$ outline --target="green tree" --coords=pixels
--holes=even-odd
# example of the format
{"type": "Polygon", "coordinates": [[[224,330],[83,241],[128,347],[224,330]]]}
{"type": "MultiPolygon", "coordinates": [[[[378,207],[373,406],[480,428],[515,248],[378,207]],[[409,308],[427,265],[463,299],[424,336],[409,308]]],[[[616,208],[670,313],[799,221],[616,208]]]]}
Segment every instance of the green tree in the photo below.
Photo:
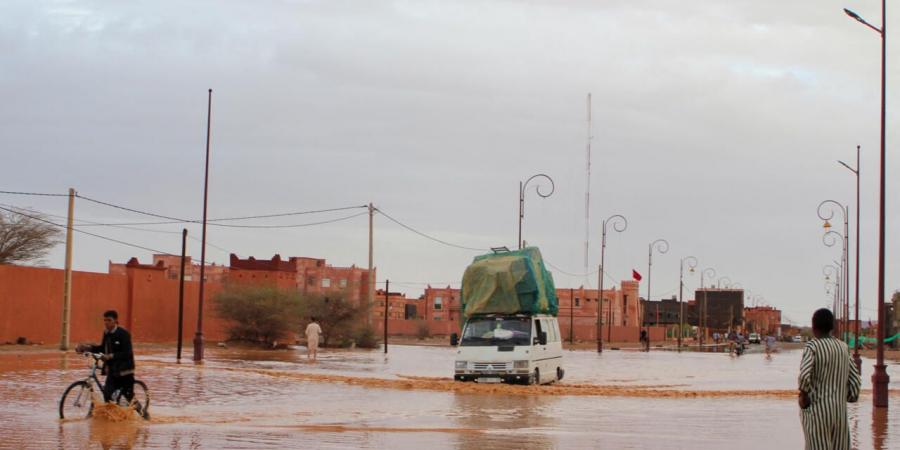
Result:
{"type": "Polygon", "coordinates": [[[365,308],[360,308],[355,302],[348,300],[348,292],[344,290],[336,293],[324,294],[308,294],[302,296],[300,310],[304,328],[308,323],[310,318],[315,317],[322,329],[323,346],[327,347],[336,343],[340,346],[348,345],[352,341],[361,347],[374,347],[377,343],[373,329],[365,324],[365,308]]]}
{"type": "Polygon", "coordinates": [[[228,284],[213,297],[218,317],[230,320],[228,331],[230,339],[270,345],[277,340],[284,338],[292,331],[296,330],[300,321],[300,296],[296,292],[280,289],[274,286],[260,286],[228,284]]]}

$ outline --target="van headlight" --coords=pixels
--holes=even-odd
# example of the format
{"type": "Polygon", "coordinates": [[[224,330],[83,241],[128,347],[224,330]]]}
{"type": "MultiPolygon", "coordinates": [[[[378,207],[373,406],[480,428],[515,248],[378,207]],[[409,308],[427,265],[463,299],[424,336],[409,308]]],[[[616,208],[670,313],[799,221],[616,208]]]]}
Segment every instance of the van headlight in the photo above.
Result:
{"type": "Polygon", "coordinates": [[[518,361],[514,361],[514,369],[527,369],[529,364],[529,360],[516,360],[518,361]]]}
{"type": "Polygon", "coordinates": [[[467,361],[456,361],[455,364],[455,369],[458,369],[463,370],[467,368],[467,361]]]}

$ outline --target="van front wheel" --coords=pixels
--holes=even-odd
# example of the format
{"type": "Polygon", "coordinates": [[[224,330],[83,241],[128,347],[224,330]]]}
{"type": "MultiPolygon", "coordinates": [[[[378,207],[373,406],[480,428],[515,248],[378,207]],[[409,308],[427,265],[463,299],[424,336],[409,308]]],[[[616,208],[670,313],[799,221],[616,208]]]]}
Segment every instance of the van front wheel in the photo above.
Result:
{"type": "Polygon", "coordinates": [[[535,368],[535,369],[531,377],[530,384],[539,385],[540,383],[540,372],[538,368],[535,368]]]}

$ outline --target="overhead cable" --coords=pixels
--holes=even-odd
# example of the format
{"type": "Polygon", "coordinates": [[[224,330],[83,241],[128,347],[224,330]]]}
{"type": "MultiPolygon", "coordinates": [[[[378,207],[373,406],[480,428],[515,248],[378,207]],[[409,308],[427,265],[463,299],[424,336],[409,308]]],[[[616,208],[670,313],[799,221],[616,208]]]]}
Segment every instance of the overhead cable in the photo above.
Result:
{"type": "Polygon", "coordinates": [[[451,243],[426,234],[407,225],[392,217],[379,208],[376,208],[376,211],[398,225],[414,233],[431,240],[451,247],[474,251],[488,251],[490,249],[469,247],[451,243]]]}

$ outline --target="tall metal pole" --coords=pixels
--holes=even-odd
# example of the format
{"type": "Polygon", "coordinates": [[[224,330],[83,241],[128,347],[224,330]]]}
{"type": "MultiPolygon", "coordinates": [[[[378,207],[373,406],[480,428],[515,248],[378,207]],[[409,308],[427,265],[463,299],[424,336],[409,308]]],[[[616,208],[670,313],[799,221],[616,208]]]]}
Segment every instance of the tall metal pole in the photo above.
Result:
{"type": "Polygon", "coordinates": [[[882,46],[881,77],[881,119],[880,142],[880,189],[879,212],[879,241],[878,286],[878,316],[876,366],[872,377],[873,387],[873,406],[887,408],[889,399],[888,392],[889,379],[884,362],[884,341],[886,337],[886,331],[887,319],[885,311],[885,245],[886,213],[885,209],[886,161],[885,123],[886,107],[885,99],[886,83],[886,30],[887,26],[886,13],[886,0],[882,0],[882,26],[881,30],[882,46]]]}
{"type": "Polygon", "coordinates": [[[885,129],[886,125],[886,45],[887,39],[886,0],[882,0],[882,25],[880,29],[870,24],[855,13],[845,8],[844,10],[847,15],[879,33],[882,41],[881,56],[881,88],[880,141],[880,176],[879,199],[879,211],[878,290],[877,294],[878,306],[876,362],[871,380],[873,384],[873,406],[888,408],[888,393],[889,379],[884,362],[884,341],[886,332],[885,295],[885,230],[886,226],[885,215],[886,153],[885,129]]]}
{"type": "MultiPolygon", "coordinates": [[[[652,256],[654,247],[656,247],[657,251],[662,254],[667,253],[670,244],[664,239],[658,239],[649,245],[648,258],[647,287],[647,302],[652,301],[651,292],[652,264],[652,256]]],[[[647,335],[647,349],[649,349],[649,343],[650,335],[649,326],[646,327],[647,335]]],[[[643,324],[644,315],[642,311],[641,317],[642,326],[643,324]]]]}
{"type": "Polygon", "coordinates": [[[857,145],[857,162],[855,171],[857,184],[856,217],[856,247],[855,270],[855,327],[854,331],[855,335],[854,355],[853,358],[858,370],[861,372],[861,358],[859,352],[860,343],[859,340],[860,322],[859,311],[859,275],[860,253],[860,180],[861,164],[860,155],[861,151],[859,145],[857,145]]]}
{"type": "Polygon", "coordinates": [[[68,199],[68,210],[66,234],[66,251],[65,260],[64,283],[62,322],[60,349],[65,351],[69,349],[70,341],[71,294],[72,288],[72,269],[73,235],[74,207],[75,190],[70,187],[68,199]]]}
{"type": "Polygon", "coordinates": [[[849,345],[850,333],[850,313],[849,315],[850,291],[850,269],[849,242],[849,207],[845,207],[844,216],[844,260],[844,279],[848,281],[845,284],[843,309],[844,321],[844,335],[846,336],[845,340],[849,345]]]}
{"type": "Polygon", "coordinates": [[[389,280],[386,280],[385,297],[384,320],[384,330],[383,334],[384,344],[384,353],[387,354],[388,352],[388,326],[389,304],[390,299],[389,296],[389,280]]]}
{"type": "Polygon", "coordinates": [[[524,216],[524,189],[523,182],[520,181],[519,186],[519,205],[518,228],[518,236],[517,245],[518,249],[522,249],[522,223],[524,216]]]}
{"type": "Polygon", "coordinates": [[[683,290],[684,285],[683,278],[685,261],[687,262],[690,271],[693,272],[698,263],[698,259],[692,256],[688,256],[680,259],[679,306],[680,306],[679,319],[679,326],[677,339],[678,351],[681,351],[683,333],[684,315],[683,290]]]}
{"type": "MultiPolygon", "coordinates": [[[[606,236],[606,223],[605,219],[602,223],[601,248],[601,259],[599,269],[598,311],[598,324],[597,349],[598,353],[602,352],[602,318],[603,292],[604,282],[605,258],[606,236]]],[[[607,327],[611,330],[612,325],[611,320],[607,320],[607,327]]],[[[611,316],[612,303],[608,307],[611,316]]]]}
{"type": "Polygon", "coordinates": [[[202,222],[200,277],[199,286],[198,315],[196,332],[194,340],[194,351],[193,360],[199,362],[203,360],[204,347],[202,326],[205,279],[205,261],[207,220],[208,192],[209,157],[210,153],[211,117],[211,103],[212,89],[208,90],[208,116],[206,146],[203,207],[202,222]]]}
{"type": "Polygon", "coordinates": [[[372,317],[372,308],[374,303],[375,280],[373,262],[373,243],[374,208],[371,202],[368,204],[369,218],[368,249],[368,277],[366,301],[365,312],[366,310],[366,321],[367,325],[372,326],[373,322],[372,317]]]}
{"type": "Polygon", "coordinates": [[[574,342],[574,291],[571,287],[570,290],[570,340],[569,338],[570,344],[574,342]]]}
{"type": "MultiPolygon", "coordinates": [[[[591,159],[592,123],[592,112],[591,93],[587,93],[587,132],[586,155],[586,160],[585,197],[585,206],[584,204],[585,215],[584,257],[583,264],[585,274],[588,273],[589,255],[590,215],[591,159]]],[[[585,284],[587,284],[587,275],[585,276],[585,284]]]]}
{"type": "Polygon", "coordinates": [[[679,295],[679,305],[680,309],[679,316],[679,327],[677,335],[677,348],[680,353],[682,344],[683,322],[684,309],[683,304],[683,285],[684,259],[682,259],[680,263],[680,272],[679,295]]]}
{"type": "Polygon", "coordinates": [[[602,339],[602,315],[603,295],[602,291],[603,281],[603,267],[602,263],[598,267],[598,287],[597,310],[597,349],[598,353],[602,353],[603,348],[602,339]]]}
{"type": "Polygon", "coordinates": [[[182,233],[182,244],[181,261],[179,283],[178,321],[177,326],[177,360],[180,361],[182,356],[183,336],[183,317],[184,295],[185,268],[186,262],[186,243],[188,231],[185,227],[182,233]]]}

